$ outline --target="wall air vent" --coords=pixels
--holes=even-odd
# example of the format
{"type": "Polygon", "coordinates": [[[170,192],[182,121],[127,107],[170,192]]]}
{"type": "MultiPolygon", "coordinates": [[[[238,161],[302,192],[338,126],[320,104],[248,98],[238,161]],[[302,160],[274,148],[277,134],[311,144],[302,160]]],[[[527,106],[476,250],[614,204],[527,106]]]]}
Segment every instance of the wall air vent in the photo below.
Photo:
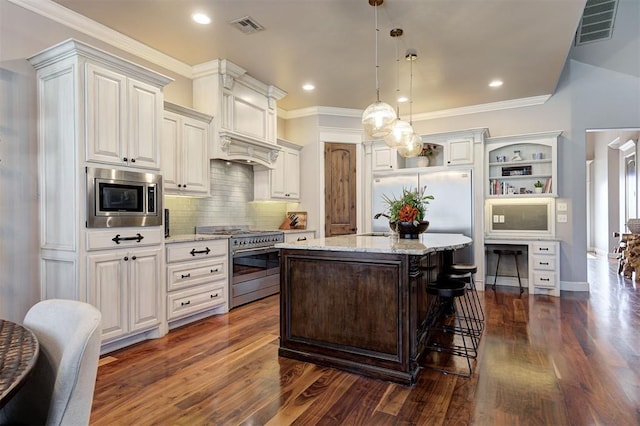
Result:
{"type": "Polygon", "coordinates": [[[229,23],[233,26],[238,29],[245,34],[252,34],[256,32],[266,29],[261,25],[253,18],[249,16],[244,17],[230,22],[229,23]]]}
{"type": "Polygon", "coordinates": [[[612,35],[617,8],[618,0],[588,0],[586,4],[580,24],[576,33],[575,45],[577,46],[596,41],[610,39],[612,35]]]}

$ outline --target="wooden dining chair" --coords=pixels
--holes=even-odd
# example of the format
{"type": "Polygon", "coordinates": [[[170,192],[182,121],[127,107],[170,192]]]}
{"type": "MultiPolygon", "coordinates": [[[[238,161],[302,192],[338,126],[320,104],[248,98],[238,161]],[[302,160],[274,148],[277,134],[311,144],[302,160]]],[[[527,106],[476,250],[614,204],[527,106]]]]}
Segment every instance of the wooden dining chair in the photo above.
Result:
{"type": "Polygon", "coordinates": [[[39,302],[28,311],[23,324],[35,334],[40,345],[40,351],[37,363],[29,378],[16,394],[0,411],[0,424],[14,424],[63,426],[70,425],[76,426],[89,424],[101,342],[101,312],[90,304],[71,300],[52,299],[39,302]]]}

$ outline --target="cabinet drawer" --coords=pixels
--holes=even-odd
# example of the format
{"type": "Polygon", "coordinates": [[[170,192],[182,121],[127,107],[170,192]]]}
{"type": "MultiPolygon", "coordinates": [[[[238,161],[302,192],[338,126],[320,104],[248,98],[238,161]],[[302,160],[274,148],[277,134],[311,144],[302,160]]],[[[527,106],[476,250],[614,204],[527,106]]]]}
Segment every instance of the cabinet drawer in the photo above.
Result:
{"type": "Polygon", "coordinates": [[[191,260],[198,260],[223,256],[226,256],[228,251],[228,239],[220,239],[218,240],[214,240],[198,241],[182,243],[168,244],[166,247],[167,253],[166,262],[170,263],[191,260]]]}
{"type": "Polygon", "coordinates": [[[227,279],[227,272],[228,262],[226,256],[211,260],[195,262],[185,262],[167,266],[167,279],[168,291],[178,290],[206,283],[214,280],[227,279]]]}
{"type": "Polygon", "coordinates": [[[224,304],[226,300],[224,281],[205,285],[195,288],[169,294],[167,307],[168,313],[168,320],[170,320],[204,311],[224,304]]]}
{"type": "Polygon", "coordinates": [[[553,272],[533,271],[533,283],[535,287],[556,287],[555,273],[553,272]]]}
{"type": "Polygon", "coordinates": [[[532,254],[555,254],[556,252],[556,244],[554,243],[536,242],[532,244],[532,254]]]}
{"type": "Polygon", "coordinates": [[[543,255],[538,256],[534,255],[532,258],[532,268],[536,270],[543,270],[556,271],[556,260],[555,256],[541,256],[543,255]]]}
{"type": "Polygon", "coordinates": [[[155,245],[161,244],[164,239],[164,231],[159,227],[129,227],[125,228],[110,228],[107,230],[95,230],[87,231],[87,250],[96,250],[116,248],[128,248],[155,245]]]}
{"type": "Polygon", "coordinates": [[[287,242],[292,242],[308,240],[316,238],[315,237],[315,233],[314,231],[311,231],[307,232],[285,233],[284,238],[286,243],[287,242]]]}

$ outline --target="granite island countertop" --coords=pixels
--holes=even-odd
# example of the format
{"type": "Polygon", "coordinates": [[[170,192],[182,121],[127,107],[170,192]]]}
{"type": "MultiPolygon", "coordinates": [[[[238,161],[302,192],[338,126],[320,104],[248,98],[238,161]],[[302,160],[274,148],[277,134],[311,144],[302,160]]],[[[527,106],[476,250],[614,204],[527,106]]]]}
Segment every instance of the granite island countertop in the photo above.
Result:
{"type": "Polygon", "coordinates": [[[472,239],[461,234],[451,234],[427,233],[421,234],[419,239],[400,239],[396,234],[371,233],[373,234],[357,234],[313,239],[301,241],[277,243],[275,248],[326,251],[362,252],[419,255],[423,255],[433,252],[463,248],[472,244],[472,239]]]}

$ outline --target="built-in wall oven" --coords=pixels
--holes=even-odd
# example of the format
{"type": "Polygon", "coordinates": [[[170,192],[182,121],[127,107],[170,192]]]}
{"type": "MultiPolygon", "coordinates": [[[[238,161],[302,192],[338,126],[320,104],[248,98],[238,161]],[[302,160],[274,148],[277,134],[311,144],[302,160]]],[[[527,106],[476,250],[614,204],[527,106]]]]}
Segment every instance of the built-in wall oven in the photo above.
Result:
{"type": "Polygon", "coordinates": [[[220,229],[216,227],[196,227],[196,233],[211,234],[230,234],[229,245],[229,255],[230,309],[276,293],[280,292],[280,265],[279,250],[274,247],[275,243],[284,242],[284,234],[280,231],[257,231],[245,229],[220,229]]]}

